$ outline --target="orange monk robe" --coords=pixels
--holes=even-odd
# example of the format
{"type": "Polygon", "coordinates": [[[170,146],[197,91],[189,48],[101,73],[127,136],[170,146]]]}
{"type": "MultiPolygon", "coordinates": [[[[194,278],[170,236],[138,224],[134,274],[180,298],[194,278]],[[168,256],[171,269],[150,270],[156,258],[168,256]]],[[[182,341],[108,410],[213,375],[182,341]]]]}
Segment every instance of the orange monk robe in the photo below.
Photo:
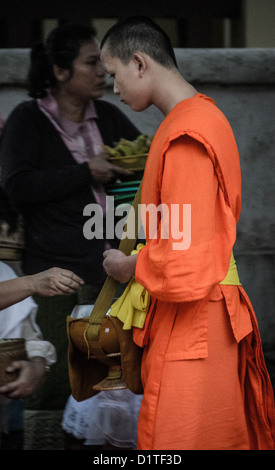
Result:
{"type": "Polygon", "coordinates": [[[271,384],[264,361],[256,318],[253,309],[245,292],[241,286],[219,284],[226,276],[236,235],[236,226],[240,215],[241,203],[241,178],[239,156],[232,130],[228,122],[212,100],[198,93],[192,98],[185,100],[177,105],[162,122],[154,138],[147,161],[143,182],[141,204],[150,205],[191,204],[191,246],[186,250],[176,249],[171,226],[169,238],[161,238],[161,226],[163,221],[159,218],[157,236],[153,240],[149,225],[145,223],[147,244],[137,255],[136,280],[149,291],[151,298],[150,309],[143,329],[134,329],[134,339],[144,350],[142,373],[144,396],[140,412],[138,432],[138,450],[187,449],[195,450],[250,449],[274,449],[274,399],[271,384]]]}

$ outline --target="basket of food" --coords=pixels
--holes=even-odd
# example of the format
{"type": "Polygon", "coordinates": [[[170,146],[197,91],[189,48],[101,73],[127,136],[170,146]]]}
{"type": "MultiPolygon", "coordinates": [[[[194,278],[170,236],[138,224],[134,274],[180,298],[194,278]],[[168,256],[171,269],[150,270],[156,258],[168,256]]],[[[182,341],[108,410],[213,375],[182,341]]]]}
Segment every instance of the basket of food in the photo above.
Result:
{"type": "Polygon", "coordinates": [[[148,154],[139,154],[141,155],[137,155],[131,156],[133,155],[118,156],[110,157],[109,160],[113,164],[125,169],[132,171],[143,171],[145,167],[146,161],[148,154]]]}
{"type": "Polygon", "coordinates": [[[7,367],[14,361],[21,360],[27,360],[27,356],[25,346],[25,338],[8,338],[6,339],[0,339],[0,386],[6,385],[8,383],[17,379],[18,375],[18,371],[10,372],[6,372],[7,367]]]}
{"type": "Polygon", "coordinates": [[[119,166],[123,168],[134,172],[139,171],[144,171],[145,166],[148,154],[152,140],[152,137],[144,134],[140,134],[134,141],[130,141],[126,139],[121,138],[114,148],[104,145],[103,147],[105,151],[109,154],[109,161],[115,165],[119,166]]]}
{"type": "Polygon", "coordinates": [[[121,138],[119,142],[113,148],[105,145],[104,148],[109,155],[109,161],[115,165],[131,171],[132,175],[127,176],[121,175],[119,179],[109,184],[107,188],[107,194],[114,197],[114,202],[115,206],[123,204],[131,204],[142,179],[146,163],[147,158],[153,137],[141,133],[134,141],[131,141],[121,138]]]}

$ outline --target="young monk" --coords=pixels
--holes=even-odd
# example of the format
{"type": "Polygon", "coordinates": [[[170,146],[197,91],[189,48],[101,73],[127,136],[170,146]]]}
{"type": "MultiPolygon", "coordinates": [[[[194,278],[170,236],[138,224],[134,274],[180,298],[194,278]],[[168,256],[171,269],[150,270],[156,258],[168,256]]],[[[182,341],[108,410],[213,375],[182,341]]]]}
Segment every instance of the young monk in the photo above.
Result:
{"type": "Polygon", "coordinates": [[[135,111],[141,111],[153,104],[163,112],[164,119],[155,135],[148,157],[142,185],[142,204],[164,205],[172,211],[172,203],[179,206],[179,218],[176,223],[183,234],[180,240],[174,230],[175,220],[170,224],[169,237],[162,236],[162,220],[158,219],[157,236],[150,236],[150,227],[146,226],[147,245],[135,256],[126,256],[115,250],[104,252],[104,266],[108,274],[124,283],[132,276],[149,291],[151,301],[144,328],[134,330],[134,339],[144,350],[142,369],[144,396],[140,413],[138,435],[138,449],[229,450],[274,449],[274,398],[270,380],[264,360],[256,317],[248,297],[240,283],[232,251],[236,237],[236,228],[241,208],[241,178],[239,156],[232,130],[225,117],[212,100],[199,92],[180,75],[170,41],[164,32],[148,18],[125,19],[109,30],[102,42],[101,57],[105,69],[114,79],[114,92],[135,111]],[[191,209],[191,221],[181,211],[187,204],[191,209]],[[188,244],[188,231],[191,227],[191,242],[188,244]]]}

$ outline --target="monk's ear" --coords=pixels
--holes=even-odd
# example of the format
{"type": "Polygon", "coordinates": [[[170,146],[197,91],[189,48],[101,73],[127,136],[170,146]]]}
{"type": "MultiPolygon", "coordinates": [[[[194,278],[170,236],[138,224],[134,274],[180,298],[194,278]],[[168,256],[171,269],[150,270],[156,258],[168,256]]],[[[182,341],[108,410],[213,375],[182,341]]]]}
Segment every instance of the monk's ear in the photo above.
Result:
{"type": "Polygon", "coordinates": [[[142,53],[135,53],[133,56],[133,60],[138,70],[139,75],[142,76],[147,69],[148,68],[147,59],[142,53]]]}

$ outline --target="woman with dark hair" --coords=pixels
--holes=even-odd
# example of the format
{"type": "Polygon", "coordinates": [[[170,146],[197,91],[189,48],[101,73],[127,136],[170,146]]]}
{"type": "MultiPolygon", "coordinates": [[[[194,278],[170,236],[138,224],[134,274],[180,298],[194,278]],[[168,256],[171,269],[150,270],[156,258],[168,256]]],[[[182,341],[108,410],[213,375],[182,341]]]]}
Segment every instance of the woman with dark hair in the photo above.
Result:
{"type": "MultiPolygon", "coordinates": [[[[79,295],[48,298],[36,296],[35,300],[39,306],[37,320],[45,338],[56,346],[58,360],[43,390],[45,395],[36,397],[29,406],[37,410],[50,410],[54,419],[63,409],[70,391],[67,373],[67,352],[66,317],[79,302],[93,304],[107,275],[102,267],[103,252],[106,246],[104,237],[87,240],[83,234],[83,209],[88,204],[99,204],[104,215],[106,201],[105,184],[118,176],[130,173],[112,164],[102,150],[103,143],[112,146],[123,137],[133,141],[140,133],[123,113],[110,103],[100,100],[105,87],[105,74],[100,61],[99,48],[94,29],[89,26],[67,24],[52,30],[45,44],[36,45],[31,51],[31,65],[28,77],[29,93],[33,99],[22,103],[12,112],[6,122],[1,136],[0,157],[3,184],[11,199],[23,216],[26,246],[24,252],[22,266],[24,274],[32,274],[57,266],[72,271],[84,280],[85,284],[79,295]]],[[[116,246],[116,241],[109,239],[109,245],[116,246]]]]}

